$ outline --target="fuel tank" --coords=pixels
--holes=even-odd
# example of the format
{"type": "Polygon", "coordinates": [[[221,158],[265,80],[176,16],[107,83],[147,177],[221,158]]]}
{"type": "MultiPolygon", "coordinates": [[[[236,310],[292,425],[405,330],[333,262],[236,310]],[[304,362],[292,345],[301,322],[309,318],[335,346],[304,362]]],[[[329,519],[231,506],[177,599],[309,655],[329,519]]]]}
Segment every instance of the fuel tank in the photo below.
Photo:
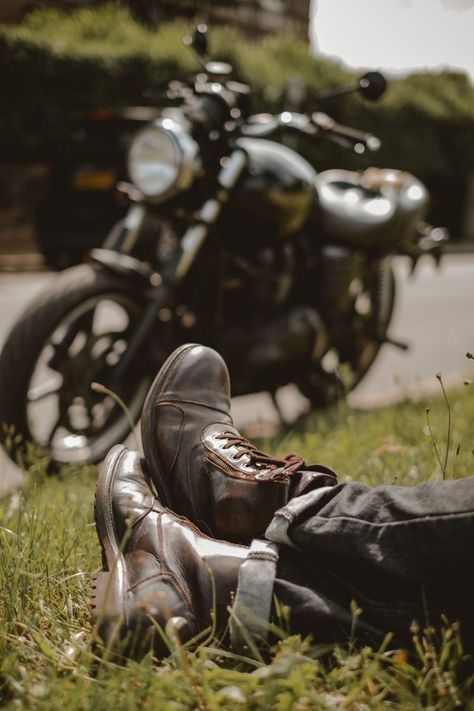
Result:
{"type": "Polygon", "coordinates": [[[225,208],[222,217],[223,225],[229,238],[240,236],[253,240],[266,241],[278,238],[287,238],[301,229],[309,217],[315,204],[316,196],[315,180],[316,173],[310,164],[288,147],[268,140],[253,138],[242,138],[237,142],[249,155],[249,165],[232,196],[225,208]]]}
{"type": "Polygon", "coordinates": [[[411,174],[398,170],[375,168],[369,168],[362,173],[336,169],[325,171],[317,175],[316,182],[319,199],[319,222],[325,241],[333,243],[387,253],[391,249],[411,243],[419,222],[423,220],[428,204],[429,195],[425,186],[411,174]]]}

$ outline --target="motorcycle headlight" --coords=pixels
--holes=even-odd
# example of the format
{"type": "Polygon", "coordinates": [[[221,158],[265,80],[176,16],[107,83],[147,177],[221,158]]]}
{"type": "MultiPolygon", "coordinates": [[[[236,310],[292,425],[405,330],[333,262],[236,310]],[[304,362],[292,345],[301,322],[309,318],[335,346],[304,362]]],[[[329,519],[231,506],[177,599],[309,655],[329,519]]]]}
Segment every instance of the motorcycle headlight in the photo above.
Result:
{"type": "Polygon", "coordinates": [[[190,187],[196,174],[199,149],[197,144],[181,125],[175,120],[168,118],[160,119],[140,130],[133,140],[129,150],[128,161],[129,176],[136,187],[150,200],[159,202],[171,197],[179,191],[190,187]]]}

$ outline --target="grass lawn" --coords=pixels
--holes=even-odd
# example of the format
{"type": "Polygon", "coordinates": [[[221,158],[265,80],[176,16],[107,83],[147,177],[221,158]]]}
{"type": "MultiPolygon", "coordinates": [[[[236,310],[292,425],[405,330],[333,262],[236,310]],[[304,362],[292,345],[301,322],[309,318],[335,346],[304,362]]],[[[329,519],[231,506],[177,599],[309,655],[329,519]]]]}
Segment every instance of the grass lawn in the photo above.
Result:
{"type": "MultiPolygon", "coordinates": [[[[8,709],[109,709],[298,709],[428,709],[474,708],[474,668],[464,653],[456,625],[447,622],[441,630],[414,630],[415,653],[391,649],[389,638],[381,649],[359,648],[349,640],[345,646],[327,649],[317,641],[288,636],[272,648],[247,659],[237,658],[209,637],[195,653],[176,646],[173,656],[161,663],[147,657],[141,664],[133,662],[120,666],[109,659],[97,659],[91,644],[92,633],[89,617],[90,577],[101,565],[93,520],[94,468],[75,468],[47,478],[41,460],[32,458],[24,490],[0,502],[0,705],[8,709]]],[[[351,478],[374,484],[416,484],[422,481],[463,477],[473,473],[474,384],[448,394],[449,407],[442,393],[436,399],[404,404],[371,412],[353,412],[343,406],[324,416],[312,416],[300,430],[293,430],[264,445],[282,454],[298,450],[308,459],[336,468],[341,481],[351,478]]]]}

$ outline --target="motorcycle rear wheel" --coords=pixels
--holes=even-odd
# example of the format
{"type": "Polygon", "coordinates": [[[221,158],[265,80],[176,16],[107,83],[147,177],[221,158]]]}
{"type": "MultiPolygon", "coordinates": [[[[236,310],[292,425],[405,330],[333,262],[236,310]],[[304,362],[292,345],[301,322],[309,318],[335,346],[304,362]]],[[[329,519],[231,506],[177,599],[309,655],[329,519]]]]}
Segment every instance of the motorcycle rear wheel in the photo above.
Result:
{"type": "Polygon", "coordinates": [[[320,363],[315,363],[298,383],[298,387],[304,396],[308,398],[314,408],[325,408],[342,399],[360,383],[373,365],[384,342],[393,314],[396,298],[396,284],[394,272],[388,259],[376,263],[351,284],[352,295],[348,312],[342,317],[339,331],[343,336],[336,339],[334,346],[328,351],[320,363]]]}
{"type": "Polygon", "coordinates": [[[83,461],[93,463],[101,461],[112,445],[126,438],[131,429],[130,419],[137,420],[152,377],[148,368],[132,368],[120,384],[113,381],[114,371],[126,347],[135,323],[144,307],[135,285],[103,269],[82,264],[64,272],[30,306],[13,328],[0,355],[0,421],[2,425],[1,438],[13,460],[24,450],[27,442],[32,442],[48,454],[52,471],[62,465],[83,461]],[[93,381],[111,390],[115,397],[103,389],[99,391],[90,388],[93,381]],[[118,404],[116,395],[124,402],[129,414],[118,404]]]}

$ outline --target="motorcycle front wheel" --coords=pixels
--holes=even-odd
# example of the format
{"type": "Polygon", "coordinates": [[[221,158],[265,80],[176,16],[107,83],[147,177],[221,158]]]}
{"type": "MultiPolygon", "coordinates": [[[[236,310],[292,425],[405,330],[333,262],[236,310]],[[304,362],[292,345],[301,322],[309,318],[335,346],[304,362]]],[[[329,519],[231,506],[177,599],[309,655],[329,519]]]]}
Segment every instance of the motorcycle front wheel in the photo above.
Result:
{"type": "Polygon", "coordinates": [[[114,380],[114,373],[144,306],[135,285],[99,267],[80,265],[62,273],[47,290],[42,293],[14,326],[0,356],[0,417],[4,445],[8,443],[8,453],[14,459],[32,441],[48,454],[53,469],[66,464],[82,461],[94,463],[103,459],[110,447],[126,438],[131,429],[130,420],[137,421],[152,376],[144,358],[141,367],[132,367],[120,383],[114,380]]]}
{"type": "Polygon", "coordinates": [[[375,361],[386,336],[393,314],[396,298],[396,283],[394,273],[389,258],[370,265],[365,271],[352,281],[349,291],[349,305],[346,311],[338,317],[331,346],[320,363],[314,363],[298,384],[300,390],[315,408],[325,408],[343,398],[359,384],[368,372],[375,361]]]}

